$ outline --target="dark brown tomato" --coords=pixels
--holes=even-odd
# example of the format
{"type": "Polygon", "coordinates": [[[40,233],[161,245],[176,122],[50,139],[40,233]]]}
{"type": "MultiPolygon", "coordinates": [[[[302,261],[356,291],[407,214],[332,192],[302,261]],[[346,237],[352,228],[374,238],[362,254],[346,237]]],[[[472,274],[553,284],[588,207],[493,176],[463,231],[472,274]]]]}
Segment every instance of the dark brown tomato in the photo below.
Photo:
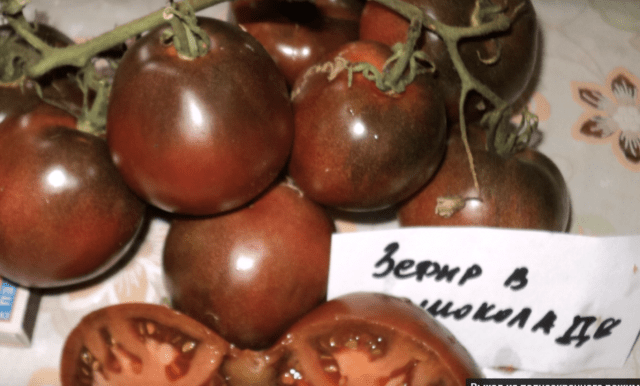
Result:
{"type": "MultiPolygon", "coordinates": [[[[72,80],[66,78],[64,79],[55,79],[42,89],[43,94],[43,98],[39,97],[35,89],[34,81],[29,80],[25,81],[23,85],[13,84],[0,85],[0,124],[5,120],[25,114],[30,114],[37,110],[35,113],[43,117],[48,116],[52,119],[60,118],[64,121],[72,122],[67,119],[80,115],[83,103],[83,96],[82,92],[79,88],[72,80]],[[46,103],[50,107],[43,107],[46,103]]],[[[67,125],[75,125],[75,123],[63,123],[67,125]]]]}
{"type": "Polygon", "coordinates": [[[480,192],[474,186],[469,162],[460,135],[451,135],[444,161],[432,180],[420,191],[401,205],[397,215],[401,226],[484,226],[506,228],[536,229],[562,232],[568,229],[570,214],[570,200],[567,186],[561,172],[553,162],[543,154],[533,149],[528,148],[509,157],[504,157],[489,152],[482,147],[473,146],[472,151],[480,192]],[[438,214],[442,207],[438,200],[444,199],[455,206],[459,203],[465,205],[448,217],[438,214]]]}
{"type": "Polygon", "coordinates": [[[331,235],[334,230],[333,222],[320,206],[310,201],[297,190],[285,184],[279,184],[250,205],[231,212],[208,218],[174,219],[166,240],[163,263],[167,286],[174,307],[202,322],[239,347],[256,349],[268,347],[296,320],[325,299],[328,274],[331,235]]]}
{"type": "Polygon", "coordinates": [[[211,38],[211,49],[205,56],[190,60],[181,58],[173,46],[162,41],[162,33],[167,27],[156,29],[137,41],[127,50],[115,73],[107,117],[107,140],[115,163],[129,186],[145,200],[166,211],[198,215],[207,215],[236,208],[248,202],[267,188],[281,172],[289,155],[293,137],[293,119],[285,80],[264,48],[249,34],[223,21],[201,18],[200,25],[211,38]]]}
{"type": "Polygon", "coordinates": [[[62,386],[107,385],[148,386],[209,386],[225,384],[218,374],[217,370],[229,350],[229,344],[202,324],[184,315],[165,306],[150,304],[127,303],[105,307],[86,315],[67,337],[62,351],[60,376],[62,386]]]}
{"type": "MultiPolygon", "coordinates": [[[[42,97],[45,102],[59,108],[63,109],[76,117],[81,117],[83,112],[84,102],[84,96],[83,92],[79,87],[75,80],[71,78],[61,78],[57,79],[53,79],[42,91],[42,97]]],[[[91,103],[94,99],[95,94],[92,90],[88,90],[88,102],[91,103]]]]}
{"type": "Polygon", "coordinates": [[[64,107],[60,108],[46,102],[36,93],[34,81],[26,80],[22,86],[15,84],[0,85],[0,126],[4,129],[13,127],[22,130],[38,130],[43,127],[60,126],[71,128],[76,128],[76,116],[72,112],[79,112],[82,106],[82,98],[81,91],[68,80],[59,79],[43,90],[44,97],[64,107]],[[2,124],[6,121],[13,123],[2,124]]]}
{"type": "Polygon", "coordinates": [[[57,287],[80,283],[101,274],[114,265],[129,248],[142,226],[146,207],[125,185],[112,162],[105,142],[100,138],[75,130],[75,119],[67,115],[62,118],[51,113],[52,106],[43,104],[30,113],[4,121],[0,126],[0,153],[2,157],[0,164],[0,275],[27,287],[57,287]]]}
{"type": "MultiPolygon", "coordinates": [[[[522,7],[510,28],[504,32],[464,40],[459,43],[460,55],[471,75],[487,86],[507,103],[513,103],[522,95],[532,78],[538,58],[538,27],[535,10],[530,0],[492,0],[491,2],[505,10],[507,15],[514,15],[516,7],[522,7]]],[[[444,43],[437,34],[425,29],[423,37],[419,42],[419,47],[435,65],[437,78],[444,93],[447,109],[447,115],[451,123],[459,121],[460,79],[444,43]]],[[[379,41],[389,45],[406,41],[409,21],[383,5],[371,0],[365,6],[362,14],[360,28],[360,38],[379,41]]],[[[429,16],[450,26],[466,27],[477,25],[472,16],[478,0],[457,0],[447,1],[425,0],[402,0],[418,7],[429,16]]],[[[491,106],[476,94],[472,94],[465,106],[465,115],[468,120],[476,121],[491,106]]]]}
{"type": "Polygon", "coordinates": [[[290,175],[309,198],[324,205],[350,211],[371,211],[390,207],[417,191],[432,175],[442,158],[445,147],[446,121],[444,108],[439,91],[428,73],[420,75],[401,93],[381,92],[372,81],[367,79],[360,73],[354,72],[351,87],[347,67],[360,62],[368,62],[380,69],[391,54],[390,48],[380,43],[359,41],[347,44],[307,71],[296,83],[292,96],[295,121],[295,137],[289,168],[290,175]]]}
{"type": "MultiPolygon", "coordinates": [[[[42,102],[34,90],[28,89],[22,89],[17,85],[13,86],[0,86],[0,124],[6,120],[10,120],[11,118],[25,114],[39,106],[42,102]]],[[[76,123],[71,120],[72,125],[76,123]]]]}
{"type": "Polygon", "coordinates": [[[232,3],[231,8],[233,16],[238,24],[258,40],[267,50],[285,76],[289,85],[293,84],[299,75],[325,55],[347,42],[357,40],[359,33],[359,19],[364,3],[360,0],[331,0],[309,1],[265,0],[237,0],[232,3]]]}
{"type": "Polygon", "coordinates": [[[35,110],[41,109],[42,104],[52,105],[45,114],[52,114],[56,116],[72,115],[77,118],[82,114],[83,98],[82,91],[74,81],[69,78],[52,79],[46,87],[42,88],[42,97],[38,96],[35,89],[34,81],[26,80],[22,86],[15,84],[0,86],[0,123],[6,119],[24,114],[28,114],[35,110]]]}
{"type": "Polygon", "coordinates": [[[268,351],[266,357],[272,362],[262,371],[242,372],[250,362],[261,363],[248,360],[249,353],[230,357],[223,369],[231,386],[246,384],[281,384],[301,386],[358,385],[405,385],[409,386],[444,385],[465,385],[467,378],[482,378],[481,371],[467,351],[448,330],[422,309],[403,299],[376,293],[355,293],[340,297],[325,303],[307,314],[288,330],[281,340],[268,351]]]}

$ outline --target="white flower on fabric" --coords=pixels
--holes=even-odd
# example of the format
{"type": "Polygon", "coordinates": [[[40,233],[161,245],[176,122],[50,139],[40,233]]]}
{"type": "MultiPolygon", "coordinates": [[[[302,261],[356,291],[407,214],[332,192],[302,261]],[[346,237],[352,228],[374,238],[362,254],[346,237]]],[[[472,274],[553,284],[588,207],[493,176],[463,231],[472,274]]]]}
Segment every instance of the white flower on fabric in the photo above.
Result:
{"type": "Polygon", "coordinates": [[[625,168],[635,172],[640,172],[640,96],[638,91],[640,84],[640,80],[625,68],[617,68],[610,73],[605,82],[605,86],[592,83],[572,82],[571,86],[575,101],[581,105],[585,111],[576,122],[573,127],[573,135],[575,139],[594,144],[611,144],[614,154],[625,168]]]}

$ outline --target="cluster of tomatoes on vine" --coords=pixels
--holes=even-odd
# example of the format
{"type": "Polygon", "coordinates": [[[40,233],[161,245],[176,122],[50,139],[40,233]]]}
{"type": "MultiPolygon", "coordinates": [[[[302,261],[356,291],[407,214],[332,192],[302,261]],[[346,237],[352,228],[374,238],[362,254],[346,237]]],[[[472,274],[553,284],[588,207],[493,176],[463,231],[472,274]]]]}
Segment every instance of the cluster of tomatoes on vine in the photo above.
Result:
{"type": "MultiPolygon", "coordinates": [[[[103,52],[97,56],[118,65],[106,81],[91,71],[62,67],[38,79],[15,82],[0,89],[0,275],[30,288],[68,287],[102,277],[133,253],[151,215],[161,212],[172,220],[163,255],[163,267],[172,307],[198,321],[192,327],[183,315],[152,308],[104,310],[82,322],[65,346],[65,386],[123,372],[122,358],[135,362],[131,350],[117,345],[111,334],[130,334],[114,327],[116,320],[133,326],[140,339],[168,343],[178,354],[170,364],[175,378],[183,378],[199,360],[208,361],[202,343],[246,349],[223,364],[226,382],[251,367],[251,376],[273,385],[273,374],[264,368],[287,368],[289,378],[277,373],[281,384],[338,384],[341,376],[326,369],[339,367],[342,350],[355,337],[386,336],[361,319],[309,343],[307,331],[301,341],[283,343],[279,340],[315,323],[331,325],[327,310],[297,321],[325,301],[331,236],[336,215],[394,210],[402,226],[477,225],[565,231],[569,220],[569,198],[563,178],[551,159],[521,144],[524,134],[507,122],[514,103],[522,99],[531,82],[538,58],[538,35],[534,9],[529,0],[406,0],[402,1],[318,0],[314,2],[275,0],[237,0],[231,3],[232,22],[197,17],[186,5],[169,8],[163,15],[168,22],[138,37],[127,47],[103,52]],[[79,130],[89,116],[105,123],[106,131],[94,134],[79,130]],[[299,366],[324,369],[316,380],[297,381],[299,366]],[[304,353],[326,350],[327,363],[311,364],[304,353]],[[288,349],[310,343],[294,355],[288,349]]],[[[40,24],[33,29],[51,46],[72,46],[71,40],[40,24]]],[[[27,52],[9,60],[29,66],[29,45],[7,27],[0,44],[20,43],[27,52]]],[[[356,303],[390,303],[387,297],[357,296],[347,301],[349,312],[362,308],[356,303]]],[[[419,322],[390,318],[389,323],[402,331],[419,322]]],[[[366,351],[388,353],[411,345],[401,339],[394,346],[366,351]]],[[[404,381],[427,369],[415,365],[403,372],[404,381]]],[[[472,365],[459,354],[459,372],[468,375],[472,365]]]]}

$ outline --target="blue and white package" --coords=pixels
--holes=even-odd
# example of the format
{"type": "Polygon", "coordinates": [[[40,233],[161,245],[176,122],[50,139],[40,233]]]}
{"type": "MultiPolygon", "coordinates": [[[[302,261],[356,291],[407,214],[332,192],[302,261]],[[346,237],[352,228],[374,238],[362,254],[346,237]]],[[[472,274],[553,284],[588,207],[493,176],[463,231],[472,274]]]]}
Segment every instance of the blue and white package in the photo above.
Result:
{"type": "Polygon", "coordinates": [[[40,294],[36,293],[5,280],[0,277],[0,345],[4,345],[21,346],[25,347],[30,345],[40,301],[40,294]]]}

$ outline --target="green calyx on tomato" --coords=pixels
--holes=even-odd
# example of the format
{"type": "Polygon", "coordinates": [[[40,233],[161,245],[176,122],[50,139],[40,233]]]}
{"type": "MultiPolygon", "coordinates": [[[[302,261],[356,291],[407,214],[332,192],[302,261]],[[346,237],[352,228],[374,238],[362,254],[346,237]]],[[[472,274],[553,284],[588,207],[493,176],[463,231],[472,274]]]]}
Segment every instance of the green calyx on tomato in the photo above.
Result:
{"type": "Polygon", "coordinates": [[[162,38],[169,42],[170,39],[178,53],[183,57],[189,59],[194,59],[205,55],[209,52],[210,44],[210,39],[206,32],[198,26],[198,22],[195,14],[195,10],[189,2],[180,2],[167,6],[165,9],[164,17],[169,21],[171,28],[164,30],[162,38]]]}

